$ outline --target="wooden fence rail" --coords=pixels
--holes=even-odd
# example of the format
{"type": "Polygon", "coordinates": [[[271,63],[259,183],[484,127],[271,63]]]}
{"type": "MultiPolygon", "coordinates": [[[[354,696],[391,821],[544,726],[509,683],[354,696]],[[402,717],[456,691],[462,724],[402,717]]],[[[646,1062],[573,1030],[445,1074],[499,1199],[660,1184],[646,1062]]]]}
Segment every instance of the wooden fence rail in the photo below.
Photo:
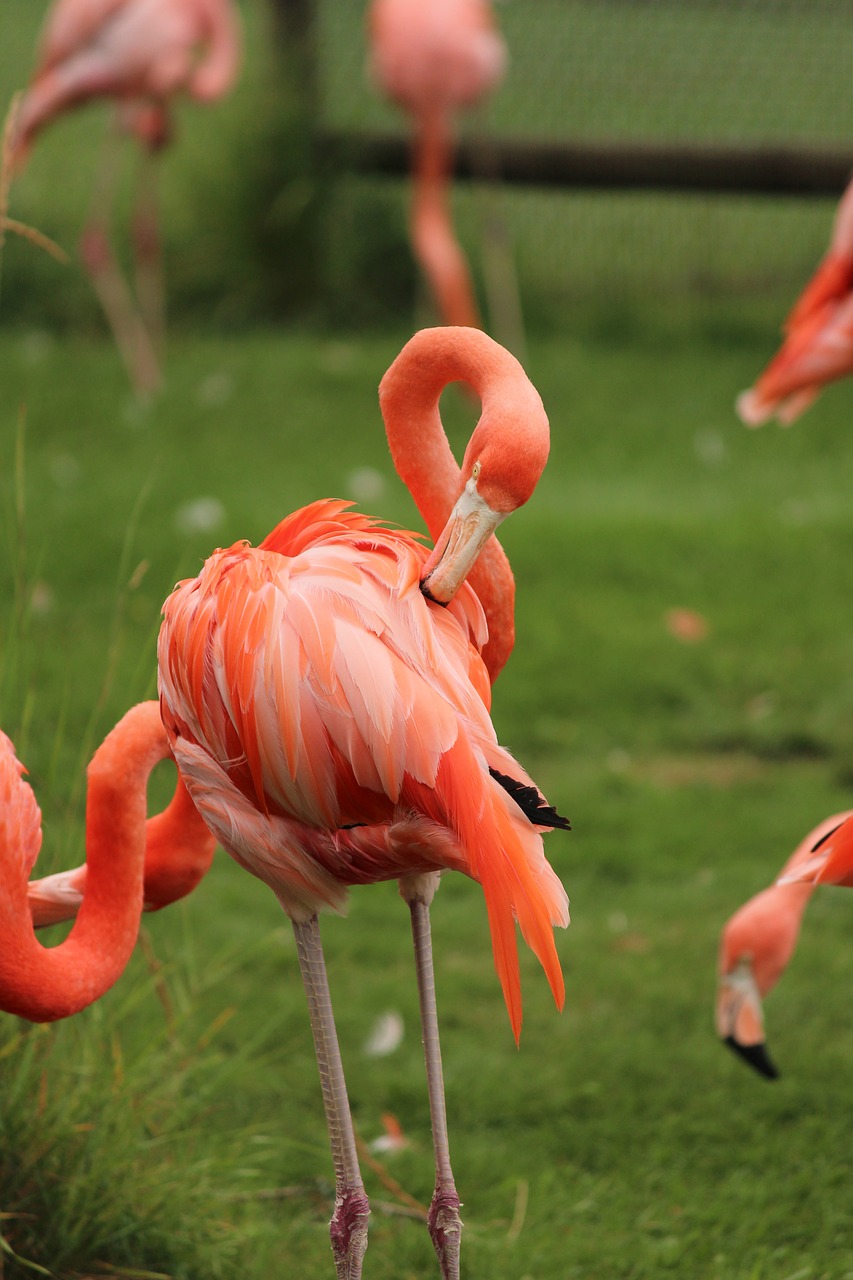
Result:
{"type": "MultiPolygon", "coordinates": [[[[813,149],[788,146],[726,147],[707,145],[623,144],[585,144],[487,138],[461,140],[456,148],[455,178],[547,188],[674,191],[737,194],[746,196],[839,197],[853,171],[853,151],[846,149],[813,149]]],[[[401,176],[408,173],[410,160],[407,140],[397,135],[324,131],[318,140],[321,156],[334,167],[356,173],[401,176]]]]}

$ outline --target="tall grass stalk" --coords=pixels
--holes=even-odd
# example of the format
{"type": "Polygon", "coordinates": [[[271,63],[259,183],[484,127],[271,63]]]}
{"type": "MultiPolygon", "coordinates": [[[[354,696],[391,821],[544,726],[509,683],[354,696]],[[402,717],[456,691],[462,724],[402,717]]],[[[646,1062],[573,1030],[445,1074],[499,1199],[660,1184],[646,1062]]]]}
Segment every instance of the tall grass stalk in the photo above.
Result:
{"type": "Polygon", "coordinates": [[[0,1064],[3,1080],[3,1106],[0,1115],[0,1199],[5,1215],[0,1226],[0,1245],[12,1264],[58,1278],[80,1274],[182,1278],[233,1275],[240,1244],[233,1224],[220,1208],[224,1189],[233,1188],[235,1166],[245,1186],[258,1178],[266,1152],[246,1132],[209,1134],[216,1122],[217,1100],[246,1071],[249,1061],[263,1057],[263,1036],[224,1052],[218,1043],[233,1011],[223,1010],[209,1025],[198,1025],[191,993],[177,991],[169,967],[157,964],[149,947],[147,974],[139,964],[105,1001],[73,1019],[51,1026],[30,1026],[6,1017],[0,1025],[0,1064]],[[142,1018],[148,1030],[141,1038],[130,1029],[142,1018]]]}

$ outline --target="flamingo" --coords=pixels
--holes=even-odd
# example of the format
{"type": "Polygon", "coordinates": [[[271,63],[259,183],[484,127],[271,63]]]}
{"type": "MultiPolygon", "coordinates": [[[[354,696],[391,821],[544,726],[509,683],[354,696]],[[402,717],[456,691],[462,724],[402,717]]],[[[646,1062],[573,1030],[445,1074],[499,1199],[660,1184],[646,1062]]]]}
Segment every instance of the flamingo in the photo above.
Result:
{"type": "Polygon", "coordinates": [[[41,815],[31,787],[22,779],[23,770],[10,739],[0,732],[0,1009],[40,1023],[73,1015],[95,1001],[117,981],[127,964],[136,939],[143,902],[143,873],[147,842],[155,862],[161,861],[169,836],[178,834],[185,849],[196,843],[196,866],[212,853],[213,841],[181,787],[168,810],[146,824],[146,784],[153,767],[171,754],[156,701],[148,701],[129,710],[96,751],[88,767],[86,834],[87,860],[85,882],[72,929],[63,944],[47,949],[36,941],[28,895],[28,879],[41,845],[41,815]]]}
{"type": "Polygon", "coordinates": [[[775,416],[785,425],[790,424],[815,400],[824,384],[843,377],[853,369],[853,185],[852,181],[844,193],[837,211],[829,247],[817,270],[786,320],[782,346],[752,387],[739,396],[736,403],[737,411],[746,425],[756,427],[775,416]]]}
{"type": "Polygon", "coordinates": [[[490,606],[511,574],[491,535],[501,520],[531,496],[549,452],[549,426],[540,398],[516,359],[478,329],[422,330],[409,341],[381,381],[380,400],[393,459],[436,540],[431,554],[409,532],[387,528],[336,500],[320,500],[287,516],[256,548],[242,541],[211,555],[196,578],[180,582],[165,604],[157,655],[162,715],[177,764],[195,805],[229,855],[272,888],[292,923],[313,1033],[337,1184],[330,1233],[338,1278],[358,1280],[367,1243],[368,1204],[359,1168],[318,925],[320,910],[343,911],[349,886],[396,878],[411,913],[436,1169],[428,1227],[444,1280],[458,1280],[461,1220],[449,1155],[428,912],[441,871],[456,869],[480,882],[484,893],[495,962],[516,1042],[522,1023],[515,921],[542,964],[559,1008],[565,991],[551,927],[568,925],[567,894],[543,854],[542,831],[567,825],[496,738],[489,714],[491,683],[513,644],[499,617],[481,658],[490,606]],[[443,432],[438,407],[441,391],[453,379],[468,381],[482,401],[481,416],[458,468],[443,432]],[[481,601],[465,577],[474,582],[491,586],[481,601]]]}
{"type": "Polygon", "coordinates": [[[138,195],[133,227],[137,306],[110,244],[109,221],[116,180],[114,157],[108,156],[97,183],[89,220],[81,239],[81,254],[135,389],[144,397],[159,388],[164,307],[153,166],[151,161],[171,139],[171,101],[183,92],[202,103],[218,100],[233,86],[240,64],[239,20],[230,0],[56,0],[45,21],[36,69],[18,110],[12,141],[11,169],[21,169],[36,136],[56,117],[93,99],[115,100],[117,129],[138,139],[146,162],[137,177],[138,195]]]}
{"type": "Polygon", "coordinates": [[[499,83],[506,65],[505,47],[495,27],[488,0],[374,0],[370,13],[371,68],[374,77],[386,95],[414,117],[412,206],[410,220],[413,247],[433,294],[442,320],[449,325],[480,327],[480,321],[467,262],[454,234],[449,206],[449,176],[452,160],[452,116],[456,109],[472,105],[499,83]]]}
{"type": "Polygon", "coordinates": [[[775,882],[745,903],[729,920],[721,935],[718,968],[719,977],[716,1010],[717,1031],[723,1041],[767,1079],[776,1078],[779,1073],[767,1051],[762,1001],[778,982],[791,959],[797,943],[802,917],[817,882],[800,878],[834,844],[827,840],[853,813],[848,811],[824,819],[803,839],[785,864],[775,882]]]}

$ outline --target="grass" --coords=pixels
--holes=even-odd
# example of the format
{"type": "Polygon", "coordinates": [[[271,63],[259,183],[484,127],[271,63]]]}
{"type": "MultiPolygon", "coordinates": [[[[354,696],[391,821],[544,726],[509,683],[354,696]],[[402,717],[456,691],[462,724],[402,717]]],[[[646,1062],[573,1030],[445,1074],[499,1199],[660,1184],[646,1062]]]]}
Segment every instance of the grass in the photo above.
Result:
{"type": "MultiPolygon", "coordinates": [[[[848,898],[830,890],[813,900],[798,957],[768,1009],[771,1044],[785,1075],[772,1087],[750,1076],[714,1042],[711,1016],[716,938],[730,911],[767,881],[812,823],[850,802],[851,644],[841,602],[849,596],[853,530],[846,490],[850,386],[835,386],[795,430],[747,433],[732,419],[731,400],[769,351],[774,315],[704,305],[680,316],[636,315],[619,335],[600,328],[595,311],[577,315],[572,336],[533,343],[528,364],[552,417],[552,459],[534,500],[505,527],[519,586],[518,646],[494,696],[497,729],[576,826],[547,844],[572,896],[573,925],[559,941],[569,987],[566,1013],[556,1016],[532,959],[523,958],[526,1022],[520,1052],[514,1051],[494,976],[480,891],[458,878],[444,883],[433,913],[452,1143],[466,1217],[465,1274],[543,1280],[656,1277],[669,1272],[716,1280],[840,1279],[853,1273],[847,1201],[853,1116],[843,1081],[852,1046],[846,1002],[848,898]],[[670,607],[697,609],[709,622],[705,641],[680,644],[664,625],[670,607]]],[[[16,739],[45,813],[44,869],[81,858],[81,762],[127,704],[154,691],[153,647],[161,599],[215,545],[262,536],[281,514],[318,495],[376,493],[361,505],[408,524],[418,519],[389,467],[375,387],[405,332],[355,339],[279,331],[220,340],[181,335],[172,346],[167,394],[144,411],[129,401],[115,354],[86,338],[61,342],[24,330],[0,333],[2,491],[9,548],[2,611],[2,723],[16,739]],[[23,482],[13,482],[18,405],[25,405],[23,482]],[[15,581],[27,607],[15,618],[15,581]]],[[[107,1274],[328,1276],[329,1164],[307,1020],[288,926],[265,888],[222,857],[190,901],[146,921],[147,944],[113,993],[73,1022],[46,1030],[3,1024],[2,1204],[5,1235],[17,1252],[63,1276],[107,1274]]],[[[353,893],[350,918],[323,923],[356,1124],[367,1141],[380,1133],[382,1112],[396,1114],[412,1145],[383,1166],[420,1203],[430,1197],[431,1157],[406,914],[392,884],[353,893]],[[362,1049],[378,1013],[400,1012],[407,1035],[390,1059],[369,1059],[362,1049]]],[[[376,1212],[366,1273],[389,1280],[434,1274],[427,1236],[416,1221],[376,1212]]],[[[468,431],[468,406],[449,394],[445,410],[457,443],[468,431]]],[[[394,1200],[381,1176],[366,1170],[376,1200],[394,1200]]],[[[7,1259],[6,1276],[31,1273],[7,1259]]]]}
{"type": "MultiPolygon", "coordinates": [[[[711,1019],[716,941],[727,915],[770,878],[802,835],[824,815],[849,805],[853,776],[853,653],[843,602],[851,597],[853,525],[848,496],[851,385],[833,387],[795,430],[744,432],[730,406],[771,352],[780,316],[827,239],[828,205],[524,193],[500,197],[531,326],[528,366],[552,418],[552,460],[532,503],[504,527],[519,584],[517,649],[494,694],[497,730],[576,827],[547,845],[572,897],[573,925],[558,941],[567,976],[567,1011],[557,1017],[532,958],[524,956],[525,1030],[515,1052],[492,967],[481,892],[462,878],[445,880],[433,914],[452,1149],[467,1222],[462,1274],[504,1280],[651,1280],[670,1273],[703,1280],[851,1280],[853,1272],[848,1203],[853,1122],[845,1073],[853,1051],[847,1001],[849,898],[837,890],[815,895],[797,958],[766,1012],[782,1080],[769,1087],[716,1045],[711,1019]],[[674,607],[698,610],[709,624],[705,640],[682,644],[665,626],[674,607]]],[[[404,193],[398,184],[354,182],[334,188],[323,280],[339,327],[262,328],[303,256],[291,234],[313,199],[297,169],[267,172],[281,107],[271,95],[262,5],[245,3],[249,67],[238,94],[212,112],[187,110],[163,176],[169,283],[176,321],[165,396],[145,409],[132,402],[82,275],[10,236],[4,250],[0,363],[0,725],[14,737],[44,813],[43,872],[81,860],[84,761],[128,704],[155,693],[154,645],[162,599],[217,544],[262,537],[285,512],[319,495],[341,495],[403,524],[418,520],[388,461],[375,386],[410,330],[356,331],[401,256],[404,193]]],[[[222,855],[192,899],[146,921],[143,942],[118,986],[84,1015],[48,1029],[0,1019],[0,1273],[21,1280],[44,1268],[57,1277],[329,1277],[330,1169],[311,1042],[290,931],[271,894],[222,855]]],[[[686,139],[845,139],[849,125],[850,67],[835,23],[844,6],[572,4],[542,0],[533,23],[522,6],[501,9],[513,70],[489,120],[501,131],[686,139]]],[[[411,1145],[365,1173],[374,1202],[398,1202],[390,1178],[422,1204],[431,1194],[430,1142],[406,912],[392,884],[354,892],[348,920],[324,920],[324,936],[356,1124],[368,1141],[396,1114],[411,1145]],[[393,1056],[371,1059],[363,1049],[377,1016],[393,1008],[407,1031],[393,1056]]],[[[11,212],[72,250],[86,209],[102,119],[92,111],[47,134],[13,197],[11,212]]],[[[360,12],[330,3],[320,8],[324,107],[332,124],[387,125],[394,119],[363,87],[360,12]]],[[[411,1280],[436,1273],[422,1224],[377,1206],[365,1272],[375,1280],[411,1280]]],[[[0,17],[0,102],[25,78],[39,15],[29,0],[5,0],[0,17]]],[[[495,212],[477,189],[456,201],[467,242],[495,212]]],[[[444,409],[457,445],[471,426],[467,406],[450,392],[444,409]]],[[[160,806],[171,784],[156,774],[151,805],[160,806]]]]}

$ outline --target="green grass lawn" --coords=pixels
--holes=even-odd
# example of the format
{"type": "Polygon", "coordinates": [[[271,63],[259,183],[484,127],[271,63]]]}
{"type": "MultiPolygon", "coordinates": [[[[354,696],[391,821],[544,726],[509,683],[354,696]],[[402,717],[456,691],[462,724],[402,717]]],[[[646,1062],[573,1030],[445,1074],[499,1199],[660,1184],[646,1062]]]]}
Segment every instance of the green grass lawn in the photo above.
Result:
{"type": "MultiPolygon", "coordinates": [[[[576,828],[546,843],[572,898],[573,925],[558,941],[567,977],[567,1011],[557,1016],[532,957],[524,956],[525,1028],[515,1051],[492,964],[481,891],[460,877],[445,880],[433,912],[452,1150],[465,1216],[464,1275],[499,1280],[636,1280],[670,1274],[713,1280],[836,1280],[853,1275],[849,1203],[853,1117],[845,1074],[853,1048],[847,997],[850,898],[825,890],[812,901],[797,959],[768,1007],[770,1041],[784,1077],[767,1086],[716,1044],[712,1022],[716,940],[727,915],[770,878],[810,825],[850,803],[853,693],[850,630],[843,605],[853,585],[853,524],[848,499],[852,386],[835,386],[794,430],[747,432],[733,419],[732,400],[770,352],[777,317],[767,309],[702,306],[678,316],[638,312],[619,335],[580,315],[560,340],[532,341],[528,365],[552,418],[552,458],[535,498],[504,527],[519,586],[517,650],[494,692],[497,730],[576,828]],[[697,609],[708,621],[706,639],[685,645],[666,630],[671,607],[697,609]]],[[[155,691],[154,644],[161,600],[216,545],[261,538],[281,515],[316,496],[373,494],[364,508],[408,524],[418,519],[390,466],[376,400],[377,380],[406,337],[405,328],[364,339],[281,332],[173,341],[166,394],[145,410],[130,401],[116,356],[104,343],[8,329],[0,334],[0,490],[6,537],[0,593],[0,723],[16,740],[45,814],[44,870],[82,858],[82,762],[128,704],[155,691]]],[[[0,1208],[9,1245],[59,1275],[328,1278],[329,1160],[306,1012],[289,927],[268,890],[221,856],[191,900],[145,921],[145,943],[113,993],[70,1023],[40,1030],[5,1017],[0,1026],[0,1208]]],[[[369,1142],[392,1111],[412,1143],[365,1175],[375,1200],[395,1202],[386,1174],[423,1204],[431,1195],[431,1152],[407,914],[392,884],[354,892],[349,918],[323,924],[357,1130],[369,1142]],[[377,1015],[400,1012],[407,1034],[393,1056],[371,1059],[362,1049],[377,1015]]],[[[364,1274],[408,1280],[436,1273],[426,1231],[416,1220],[377,1209],[364,1274]]],[[[457,444],[471,425],[468,407],[451,392],[445,410],[457,444]]],[[[5,1276],[32,1274],[7,1258],[5,1276]]]]}
{"type": "MultiPolygon", "coordinates": [[[[730,912],[769,880],[809,827],[853,798],[853,645],[844,607],[853,586],[853,522],[848,495],[853,384],[834,386],[794,430],[744,431],[732,402],[772,352],[781,315],[827,240],[830,204],[524,192],[490,195],[476,187],[455,199],[466,246],[501,219],[515,256],[530,333],[528,367],[552,418],[552,458],[533,501],[503,528],[518,581],[518,646],[494,693],[497,731],[575,826],[546,844],[572,898],[573,925],[558,941],[567,979],[567,1010],[557,1016],[534,960],[524,955],[525,1028],[516,1052],[495,978],[481,891],[460,877],[445,879],[433,915],[452,1152],[464,1209],[463,1275],[469,1280],[853,1280],[849,1199],[853,1121],[846,1071],[853,1049],[848,1003],[850,897],[822,890],[810,904],[799,954],[766,1012],[781,1081],[763,1083],[716,1044],[712,1017],[717,937],[730,912]],[[671,636],[665,618],[673,607],[700,612],[708,635],[691,645],[671,636]]],[[[44,813],[43,873],[83,859],[83,768],[94,747],[130,703],[155,694],[154,648],[163,598],[218,545],[261,538],[284,513],[319,496],[349,496],[374,514],[415,526],[419,519],[389,464],[375,388],[411,328],[359,335],[257,326],[275,311],[304,246],[292,236],[317,195],[277,149],[288,129],[260,0],[244,2],[249,66],[237,94],[211,112],[187,108],[161,181],[173,334],[165,395],[147,408],[133,402],[83,275],[10,237],[0,293],[0,726],[13,736],[44,813]]],[[[90,1276],[328,1280],[331,1170],[309,1028],[290,929],[270,892],[222,855],[191,899],[146,920],[141,944],[117,988],[80,1017],[43,1029],[0,1015],[0,1276],[90,1276]]],[[[849,135],[848,15],[835,0],[809,6],[543,2],[500,9],[512,71],[484,123],[500,132],[582,137],[841,144],[849,135]]],[[[356,1126],[369,1142],[393,1112],[411,1145],[364,1172],[375,1206],[365,1277],[420,1280],[437,1272],[424,1225],[398,1212],[406,1194],[425,1205],[432,1188],[431,1148],[407,913],[393,884],[355,891],[348,919],[323,921],[328,960],[356,1126]],[[403,1044],[387,1059],[363,1051],[378,1016],[391,1009],[405,1020],[403,1044]]],[[[384,285],[406,256],[403,185],[356,180],[326,192],[325,316],[389,315],[384,285]]],[[[87,208],[105,111],[65,119],[40,142],[9,210],[73,248],[87,208]]],[[[324,117],[334,126],[403,127],[364,84],[361,9],[330,0],[319,9],[324,117]]],[[[0,102],[26,81],[41,5],[4,0],[0,13],[0,102]]],[[[443,406],[456,446],[472,426],[469,407],[452,391],[443,406]]],[[[152,784],[151,808],[161,807],[171,785],[167,769],[152,784]]]]}

